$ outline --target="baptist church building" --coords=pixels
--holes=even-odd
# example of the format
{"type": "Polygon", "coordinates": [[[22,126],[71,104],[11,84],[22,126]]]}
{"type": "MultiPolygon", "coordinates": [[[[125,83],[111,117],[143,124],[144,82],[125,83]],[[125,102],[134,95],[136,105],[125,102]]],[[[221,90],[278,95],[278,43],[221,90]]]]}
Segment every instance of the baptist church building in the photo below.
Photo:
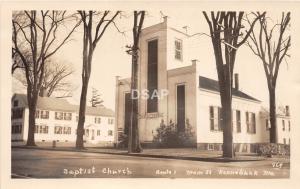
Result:
{"type": "MultiPolygon", "coordinates": [[[[221,106],[218,81],[209,77],[203,76],[202,63],[202,59],[196,56],[213,56],[213,54],[201,54],[201,48],[194,45],[195,41],[201,45],[201,38],[185,33],[170,26],[166,17],[163,22],[143,29],[140,38],[140,53],[139,57],[138,90],[152,92],[157,90],[160,95],[163,91],[167,89],[168,95],[145,99],[146,98],[139,98],[139,129],[141,142],[145,145],[152,144],[158,128],[162,122],[167,123],[172,122],[176,124],[178,131],[185,131],[188,122],[196,136],[195,146],[201,149],[210,150],[221,150],[223,141],[222,128],[220,124],[220,110],[221,106]]],[[[234,83],[232,104],[233,120],[233,138],[235,145],[235,151],[255,152],[256,144],[269,142],[268,118],[262,112],[262,105],[260,100],[240,90],[239,81],[239,74],[234,74],[234,83]]],[[[118,142],[118,136],[122,133],[128,134],[128,128],[130,124],[130,104],[131,100],[130,91],[130,78],[116,78],[116,107],[115,105],[116,125],[115,142],[118,142]]],[[[285,136],[286,143],[290,141],[288,133],[285,136]]],[[[279,123],[277,130],[281,129],[279,123]]],[[[283,144],[283,139],[278,142],[283,144]]],[[[215,62],[211,62],[212,67],[215,62]]],[[[206,48],[209,46],[201,46],[206,48]]],[[[285,132],[289,132],[286,128],[285,132]]]]}
{"type": "MultiPolygon", "coordinates": [[[[76,142],[76,135],[78,120],[78,114],[79,106],[71,104],[65,99],[48,97],[39,97],[37,104],[35,132],[35,142],[50,142],[54,141],[59,142],[76,142]]],[[[89,143],[93,144],[110,145],[112,146],[114,141],[114,112],[108,108],[102,107],[90,107],[86,106],[86,114],[84,128],[84,140],[89,143]]],[[[24,94],[14,94],[12,98],[12,115],[11,119],[12,123],[12,141],[26,141],[28,136],[28,124],[29,112],[27,100],[27,96],[24,94]]]]}

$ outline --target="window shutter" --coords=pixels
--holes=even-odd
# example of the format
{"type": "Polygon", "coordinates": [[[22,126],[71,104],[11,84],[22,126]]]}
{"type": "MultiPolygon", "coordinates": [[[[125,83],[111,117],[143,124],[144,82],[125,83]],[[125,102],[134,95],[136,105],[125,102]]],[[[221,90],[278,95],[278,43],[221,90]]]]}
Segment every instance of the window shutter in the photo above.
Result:
{"type": "Polygon", "coordinates": [[[232,120],[231,118],[231,125],[232,131],[233,133],[237,124],[236,123],[236,113],[235,115],[236,110],[231,110],[231,116],[232,120]]]}
{"type": "Polygon", "coordinates": [[[256,133],[256,120],[255,113],[251,114],[253,115],[253,133],[256,133]]]}
{"type": "Polygon", "coordinates": [[[221,114],[222,116],[221,111],[222,109],[219,107],[218,108],[218,130],[221,131],[223,130],[222,119],[222,117],[221,114]]]}
{"type": "Polygon", "coordinates": [[[246,122],[247,128],[247,132],[249,132],[249,112],[246,112],[246,122]]]}
{"type": "Polygon", "coordinates": [[[210,122],[210,130],[214,130],[214,110],[212,106],[209,106],[209,112],[210,118],[209,116],[210,122]]]}
{"type": "Polygon", "coordinates": [[[237,132],[241,132],[241,115],[240,110],[237,110],[236,113],[236,121],[237,127],[236,125],[237,129],[237,132]]]}

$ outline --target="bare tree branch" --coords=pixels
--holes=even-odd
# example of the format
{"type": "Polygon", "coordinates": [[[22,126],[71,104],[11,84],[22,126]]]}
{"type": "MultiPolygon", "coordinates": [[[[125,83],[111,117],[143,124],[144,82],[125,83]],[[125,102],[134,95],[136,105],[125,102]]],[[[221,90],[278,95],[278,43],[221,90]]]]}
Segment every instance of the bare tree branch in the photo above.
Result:
{"type": "MultiPolygon", "coordinates": [[[[258,16],[253,22],[247,22],[250,24],[250,28],[242,40],[238,42],[242,35],[241,30],[245,27],[241,24],[244,16],[244,12],[235,12],[231,11],[225,12],[226,11],[211,12],[210,17],[204,10],[203,14],[208,24],[215,57],[220,91],[221,103],[222,107],[221,111],[223,132],[223,157],[234,157],[233,149],[232,130],[231,126],[232,120],[232,80],[234,67],[236,56],[237,51],[240,46],[246,43],[247,38],[255,39],[255,36],[251,35],[255,24],[262,16],[258,16]]],[[[257,56],[261,56],[260,52],[255,52],[255,49],[250,45],[251,49],[257,56]]]]}
{"type": "Polygon", "coordinates": [[[99,42],[108,27],[120,13],[118,10],[112,17],[108,18],[110,11],[101,12],[91,11],[85,11],[79,10],[78,12],[83,23],[83,54],[82,67],[82,85],[80,101],[79,112],[79,118],[78,122],[77,131],[76,148],[80,149],[84,147],[83,141],[84,125],[85,120],[86,102],[87,91],[91,72],[93,54],[98,42],[99,42]],[[93,27],[93,22],[95,23],[96,27],[93,27]],[[93,30],[96,33],[93,36],[93,30]]]}
{"type": "MultiPolygon", "coordinates": [[[[275,24],[269,29],[270,23],[265,15],[259,19],[260,26],[258,36],[258,43],[255,37],[258,34],[252,33],[252,37],[250,37],[249,46],[253,53],[257,55],[257,52],[259,52],[260,56],[264,69],[267,81],[269,93],[269,108],[271,128],[270,131],[270,142],[275,143],[277,142],[276,131],[277,124],[276,121],[276,84],[278,76],[280,66],[284,58],[288,56],[288,51],[291,45],[291,37],[289,34],[285,39],[284,36],[289,25],[290,17],[290,12],[287,13],[282,13],[281,22],[275,24]],[[257,50],[253,52],[253,48],[250,42],[255,46],[257,50]],[[277,39],[273,38],[275,31],[276,33],[277,39]],[[266,58],[266,53],[267,55],[268,58],[266,58]]],[[[252,14],[255,16],[256,20],[261,14],[258,12],[257,14],[252,14]]]]}
{"type": "MultiPolygon", "coordinates": [[[[64,22],[69,22],[70,20],[65,17],[65,11],[51,11],[52,15],[49,11],[38,11],[33,10],[29,11],[20,11],[16,14],[13,13],[12,26],[13,33],[12,40],[13,45],[12,49],[13,53],[13,60],[12,71],[14,72],[17,67],[16,66],[24,68],[27,88],[27,98],[29,109],[29,128],[27,145],[31,146],[35,145],[34,137],[35,119],[35,114],[38,97],[43,81],[45,73],[45,64],[48,58],[55,54],[66,42],[77,27],[79,26],[80,22],[76,22],[72,29],[68,32],[66,36],[63,36],[62,31],[60,31],[61,38],[56,38],[56,31],[58,34],[58,28],[62,28],[64,22]],[[51,53],[47,51],[52,48],[55,48],[51,53]],[[54,36],[53,39],[49,42],[50,36],[54,36]],[[56,46],[55,42],[59,44],[56,46]]],[[[72,24],[68,25],[72,27],[72,24]]]]}

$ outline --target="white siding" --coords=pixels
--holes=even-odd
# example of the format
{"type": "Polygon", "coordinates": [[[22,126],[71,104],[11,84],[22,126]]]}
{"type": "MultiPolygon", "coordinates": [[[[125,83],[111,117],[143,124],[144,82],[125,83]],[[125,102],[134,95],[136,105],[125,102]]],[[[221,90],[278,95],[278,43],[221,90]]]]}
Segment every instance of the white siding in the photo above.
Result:
{"type": "MultiPolygon", "coordinates": [[[[237,133],[235,130],[233,134],[233,139],[234,143],[255,143],[268,142],[266,135],[266,130],[264,125],[261,125],[260,110],[260,103],[233,97],[232,108],[235,110],[240,110],[241,114],[241,132],[237,133]],[[256,127],[256,134],[248,133],[247,131],[246,118],[246,111],[255,113],[256,127]]],[[[220,98],[218,93],[214,93],[206,91],[199,89],[198,98],[198,106],[199,110],[198,114],[197,135],[197,143],[222,143],[223,137],[222,132],[218,131],[210,131],[209,108],[209,106],[216,106],[221,107],[220,98]]]]}

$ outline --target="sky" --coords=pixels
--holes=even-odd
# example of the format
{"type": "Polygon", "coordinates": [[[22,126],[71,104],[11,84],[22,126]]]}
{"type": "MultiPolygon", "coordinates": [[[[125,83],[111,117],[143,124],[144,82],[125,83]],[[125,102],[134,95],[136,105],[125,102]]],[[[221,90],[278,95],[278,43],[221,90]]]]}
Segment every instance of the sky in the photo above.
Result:
{"type": "MultiPolygon", "coordinates": [[[[89,88],[88,99],[90,99],[92,88],[93,87],[100,91],[106,107],[115,109],[115,77],[119,76],[122,78],[129,77],[131,69],[131,57],[126,54],[126,45],[131,45],[131,31],[133,16],[128,12],[116,20],[118,27],[121,31],[125,31],[125,35],[119,33],[112,24],[98,44],[94,53],[91,76],[89,84],[89,88]]],[[[265,75],[261,62],[250,50],[247,46],[243,46],[238,50],[234,72],[239,73],[240,87],[241,90],[262,101],[264,106],[268,106],[268,93],[265,75]]],[[[188,33],[191,34],[203,32],[209,34],[208,26],[201,11],[192,9],[179,11],[170,9],[165,11],[156,11],[148,12],[145,18],[144,27],[159,23],[163,21],[162,14],[168,16],[168,22],[173,27],[181,31],[183,26],[188,26],[188,33]]],[[[80,99],[81,83],[82,53],[82,33],[80,27],[72,38],[73,40],[67,44],[54,57],[60,61],[65,61],[73,65],[76,71],[74,76],[72,76],[74,83],[78,86],[74,94],[73,98],[69,99],[72,103],[78,104],[80,99]]],[[[290,94],[300,90],[300,80],[298,74],[300,67],[292,58],[287,60],[288,64],[282,63],[278,79],[277,90],[277,95],[278,105],[293,104],[293,99],[289,98],[290,94]]],[[[200,64],[203,69],[201,72],[204,76],[215,79],[217,78],[215,66],[213,50],[209,37],[205,36],[200,36],[200,44],[194,43],[191,48],[199,48],[203,49],[199,53],[201,57],[200,64]]],[[[278,12],[269,13],[274,21],[282,15],[278,12]]],[[[18,84],[14,83],[14,89],[18,88],[18,84]]]]}

